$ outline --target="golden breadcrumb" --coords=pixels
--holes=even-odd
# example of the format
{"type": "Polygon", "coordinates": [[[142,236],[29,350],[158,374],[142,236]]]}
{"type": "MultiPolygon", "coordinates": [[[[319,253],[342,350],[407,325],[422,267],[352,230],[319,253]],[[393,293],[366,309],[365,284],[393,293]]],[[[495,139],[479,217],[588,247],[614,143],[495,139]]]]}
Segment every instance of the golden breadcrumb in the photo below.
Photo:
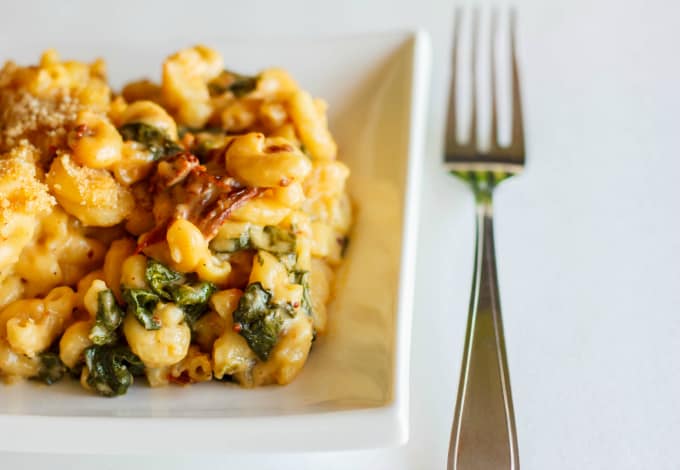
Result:
{"type": "Polygon", "coordinates": [[[32,94],[17,82],[20,74],[31,68],[18,67],[14,62],[7,62],[0,70],[0,152],[6,152],[18,145],[21,140],[28,139],[40,150],[42,159],[51,158],[54,154],[54,149],[64,146],[68,130],[76,118],[76,114],[80,108],[79,102],[65,90],[60,90],[47,96],[36,96],[32,94]]]}
{"type": "Polygon", "coordinates": [[[24,90],[10,89],[0,89],[0,151],[7,151],[18,144],[21,139],[29,139],[39,147],[44,158],[48,158],[55,148],[64,147],[68,130],[75,120],[79,106],[78,101],[67,94],[59,94],[49,98],[39,98],[24,90]]]}
{"type": "Polygon", "coordinates": [[[47,214],[56,203],[54,197],[49,194],[47,185],[39,181],[37,169],[34,163],[37,157],[37,149],[25,141],[21,141],[19,145],[6,154],[0,156],[0,192],[3,196],[0,200],[0,225],[4,225],[8,218],[17,213],[37,216],[47,214]]]}
{"type": "MultiPolygon", "coordinates": [[[[59,154],[53,162],[52,167],[60,166],[69,179],[69,184],[73,185],[72,189],[74,197],[78,197],[80,205],[85,206],[87,201],[87,205],[98,207],[109,207],[112,203],[111,196],[116,194],[120,191],[121,186],[111,175],[107,170],[101,169],[97,169],[79,165],[72,159],[70,154],[66,152],[59,152],[59,154]]],[[[53,171],[50,171],[47,176],[47,183],[53,187],[58,196],[64,189],[55,176],[53,171]]]]}

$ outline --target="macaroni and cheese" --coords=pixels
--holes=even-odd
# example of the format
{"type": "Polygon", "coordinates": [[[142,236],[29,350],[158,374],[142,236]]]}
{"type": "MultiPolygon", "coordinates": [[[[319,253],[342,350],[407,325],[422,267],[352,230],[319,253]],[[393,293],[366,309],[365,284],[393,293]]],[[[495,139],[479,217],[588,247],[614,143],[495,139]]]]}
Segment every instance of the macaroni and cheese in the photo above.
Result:
{"type": "Polygon", "coordinates": [[[53,49],[45,52],[37,65],[23,66],[8,61],[0,71],[0,375],[6,379],[31,378],[52,384],[68,374],[79,379],[84,388],[105,396],[123,395],[134,380],[145,377],[151,386],[194,383],[214,380],[236,382],[245,387],[289,383],[301,371],[316,337],[326,332],[326,305],[332,296],[333,269],[341,262],[351,222],[351,205],[344,186],[350,170],[337,159],[337,146],[327,127],[326,103],[304,91],[284,69],[270,68],[250,77],[225,69],[221,55],[201,44],[178,52],[164,60],[160,85],[145,79],[127,84],[118,95],[108,87],[105,62],[85,63],[61,59],[53,49]]]}

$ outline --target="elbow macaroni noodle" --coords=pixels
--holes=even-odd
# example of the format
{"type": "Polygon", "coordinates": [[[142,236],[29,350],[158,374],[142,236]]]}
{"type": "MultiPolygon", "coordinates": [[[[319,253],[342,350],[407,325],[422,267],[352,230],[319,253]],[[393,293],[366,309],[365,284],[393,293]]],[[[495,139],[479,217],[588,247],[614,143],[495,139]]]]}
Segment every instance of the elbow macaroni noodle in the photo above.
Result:
{"type": "Polygon", "coordinates": [[[284,69],[269,68],[252,77],[225,70],[222,57],[214,50],[201,45],[179,51],[164,60],[160,84],[145,79],[127,84],[119,94],[109,89],[103,60],[87,63],[62,60],[54,50],[45,51],[37,65],[21,66],[9,61],[0,70],[0,239],[0,378],[38,378],[52,384],[54,371],[71,370],[85,388],[108,396],[123,393],[135,377],[145,376],[151,387],[228,379],[245,387],[290,383],[303,367],[315,338],[327,332],[327,304],[332,299],[333,269],[341,262],[352,220],[351,204],[344,187],[350,170],[337,159],[338,148],[328,128],[325,102],[306,93],[284,69]]]}

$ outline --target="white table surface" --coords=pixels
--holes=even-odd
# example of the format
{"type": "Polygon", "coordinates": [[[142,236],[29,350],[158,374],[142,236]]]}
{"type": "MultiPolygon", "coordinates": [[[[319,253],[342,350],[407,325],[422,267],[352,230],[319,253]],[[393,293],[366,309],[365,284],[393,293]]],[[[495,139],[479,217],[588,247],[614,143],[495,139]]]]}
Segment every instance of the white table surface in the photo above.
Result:
{"type": "MultiPolygon", "coordinates": [[[[680,2],[672,1],[517,0],[530,165],[525,175],[504,185],[497,194],[496,236],[504,320],[523,469],[680,469],[680,225],[677,213],[680,199],[680,129],[677,116],[680,109],[680,2]]],[[[272,469],[439,469],[444,467],[464,334],[472,260],[473,202],[462,186],[441,172],[440,157],[452,8],[450,1],[306,1],[180,1],[153,2],[120,1],[112,2],[20,2],[4,4],[0,18],[0,42],[11,43],[38,36],[49,46],[52,37],[136,36],[141,40],[164,35],[195,37],[223,33],[319,31],[356,31],[422,28],[431,33],[434,54],[428,147],[425,165],[418,255],[415,321],[413,331],[411,397],[411,438],[406,446],[396,449],[325,454],[197,456],[180,458],[0,454],[0,468],[90,469],[207,468],[272,469]]]]}

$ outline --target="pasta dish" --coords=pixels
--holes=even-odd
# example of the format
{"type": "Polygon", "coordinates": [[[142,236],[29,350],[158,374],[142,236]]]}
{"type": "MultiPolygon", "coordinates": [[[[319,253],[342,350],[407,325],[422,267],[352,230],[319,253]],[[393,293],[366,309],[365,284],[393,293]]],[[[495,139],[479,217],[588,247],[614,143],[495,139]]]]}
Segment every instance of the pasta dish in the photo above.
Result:
{"type": "Polygon", "coordinates": [[[213,380],[235,382],[245,387],[290,383],[301,370],[316,338],[326,332],[326,307],[332,295],[333,270],[342,261],[351,221],[351,205],[344,186],[350,170],[337,159],[337,146],[327,126],[326,103],[304,91],[284,69],[270,68],[250,77],[225,69],[221,55],[206,46],[197,46],[177,52],[164,60],[160,85],[148,80],[133,81],[114,94],[108,84],[103,60],[89,63],[61,60],[54,50],[45,51],[37,65],[21,66],[9,61],[0,70],[0,376],[9,381],[26,377],[51,384],[71,375],[86,389],[104,396],[124,395],[135,379],[146,378],[151,387],[213,380]]]}

